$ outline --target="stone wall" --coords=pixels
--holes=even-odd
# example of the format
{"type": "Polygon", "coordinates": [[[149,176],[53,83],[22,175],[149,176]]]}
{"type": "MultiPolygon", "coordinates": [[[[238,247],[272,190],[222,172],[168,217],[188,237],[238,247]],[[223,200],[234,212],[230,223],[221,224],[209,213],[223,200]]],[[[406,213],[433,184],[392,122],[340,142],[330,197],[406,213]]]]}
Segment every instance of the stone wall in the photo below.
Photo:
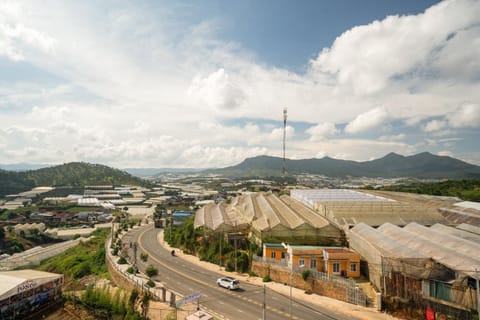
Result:
{"type": "MultiPolygon", "coordinates": [[[[346,288],[340,284],[323,280],[316,279],[309,277],[305,282],[303,279],[301,273],[294,273],[292,276],[292,287],[298,288],[313,293],[342,301],[347,301],[346,296],[346,288]]],[[[262,278],[269,275],[272,280],[278,283],[282,283],[286,285],[290,285],[290,272],[280,266],[264,264],[253,260],[252,267],[252,271],[262,278]]]]}
{"type": "Polygon", "coordinates": [[[127,290],[132,290],[135,288],[135,284],[129,279],[120,271],[114,267],[111,260],[107,258],[106,257],[105,262],[106,264],[111,278],[113,283],[117,286],[123,288],[127,290]]]}

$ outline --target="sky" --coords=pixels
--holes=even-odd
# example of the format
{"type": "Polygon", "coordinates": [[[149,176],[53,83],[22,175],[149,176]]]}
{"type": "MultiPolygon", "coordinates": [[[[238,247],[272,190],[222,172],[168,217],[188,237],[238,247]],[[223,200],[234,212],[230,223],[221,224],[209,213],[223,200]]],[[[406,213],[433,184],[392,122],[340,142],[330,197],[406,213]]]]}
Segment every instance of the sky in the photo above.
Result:
{"type": "Polygon", "coordinates": [[[290,159],[322,158],[326,156],[338,159],[365,161],[380,158],[391,152],[407,156],[423,152],[449,156],[480,166],[480,0],[425,1],[421,0],[327,0],[161,1],[44,1],[0,0],[0,164],[28,163],[57,164],[78,161],[103,164],[119,168],[205,168],[230,166],[257,155],[283,156],[283,109],[287,110],[286,157],[290,159]]]}

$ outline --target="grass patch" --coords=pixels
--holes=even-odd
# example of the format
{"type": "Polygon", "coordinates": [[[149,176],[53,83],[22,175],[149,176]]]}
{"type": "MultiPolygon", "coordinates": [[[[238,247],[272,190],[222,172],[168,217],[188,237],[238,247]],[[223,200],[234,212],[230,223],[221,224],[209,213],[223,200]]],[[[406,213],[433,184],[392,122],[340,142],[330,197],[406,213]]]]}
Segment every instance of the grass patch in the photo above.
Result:
{"type": "Polygon", "coordinates": [[[108,271],[105,262],[105,242],[110,230],[98,230],[93,233],[94,237],[88,241],[84,242],[80,242],[80,244],[56,256],[46,260],[41,263],[38,269],[44,271],[64,274],[67,280],[76,280],[88,275],[95,275],[108,278],[108,271]]]}

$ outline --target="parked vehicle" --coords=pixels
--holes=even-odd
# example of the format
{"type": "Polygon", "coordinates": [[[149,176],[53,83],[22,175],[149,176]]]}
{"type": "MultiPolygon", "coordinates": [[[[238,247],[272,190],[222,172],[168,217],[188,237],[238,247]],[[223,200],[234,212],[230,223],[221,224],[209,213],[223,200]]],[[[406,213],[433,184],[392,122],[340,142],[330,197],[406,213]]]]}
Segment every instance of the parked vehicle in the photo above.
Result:
{"type": "Polygon", "coordinates": [[[222,277],[216,280],[218,286],[223,287],[227,289],[232,290],[239,289],[240,287],[240,281],[232,277],[227,277],[229,276],[225,277],[222,277]]]}

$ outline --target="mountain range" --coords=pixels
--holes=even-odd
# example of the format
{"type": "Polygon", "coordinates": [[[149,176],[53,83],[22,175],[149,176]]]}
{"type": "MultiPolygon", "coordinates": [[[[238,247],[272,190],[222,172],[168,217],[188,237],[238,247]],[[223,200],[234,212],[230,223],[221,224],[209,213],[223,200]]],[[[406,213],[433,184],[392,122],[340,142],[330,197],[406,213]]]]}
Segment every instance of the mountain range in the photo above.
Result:
{"type": "MultiPolygon", "coordinates": [[[[348,160],[342,160],[326,157],[321,159],[285,160],[285,167],[288,175],[304,174],[316,174],[331,177],[373,177],[393,178],[408,177],[424,179],[465,179],[480,178],[480,167],[448,156],[438,156],[427,152],[423,152],[412,156],[404,156],[394,153],[390,153],[379,159],[361,162],[348,160]]],[[[262,156],[245,159],[241,164],[220,169],[209,170],[209,172],[229,176],[241,176],[245,177],[262,176],[278,176],[283,174],[284,161],[281,157],[262,156]]]]}
{"type": "MultiPolygon", "coordinates": [[[[147,181],[133,175],[141,176],[158,174],[163,172],[180,173],[218,174],[228,177],[263,177],[282,176],[283,172],[284,162],[282,158],[269,156],[258,156],[246,159],[237,165],[223,168],[203,170],[195,169],[158,169],[152,168],[119,170],[102,165],[76,162],[34,170],[22,171],[0,170],[0,196],[8,194],[26,191],[36,186],[75,186],[99,184],[117,185],[124,184],[146,185],[147,181]]],[[[480,167],[448,156],[438,156],[427,152],[423,152],[412,156],[404,156],[394,153],[390,153],[379,159],[361,162],[348,160],[342,160],[326,157],[321,159],[285,160],[285,167],[288,175],[309,174],[323,175],[330,177],[367,177],[437,179],[480,179],[480,167]]],[[[35,165],[22,164],[23,167],[35,167],[35,165]]]]}

